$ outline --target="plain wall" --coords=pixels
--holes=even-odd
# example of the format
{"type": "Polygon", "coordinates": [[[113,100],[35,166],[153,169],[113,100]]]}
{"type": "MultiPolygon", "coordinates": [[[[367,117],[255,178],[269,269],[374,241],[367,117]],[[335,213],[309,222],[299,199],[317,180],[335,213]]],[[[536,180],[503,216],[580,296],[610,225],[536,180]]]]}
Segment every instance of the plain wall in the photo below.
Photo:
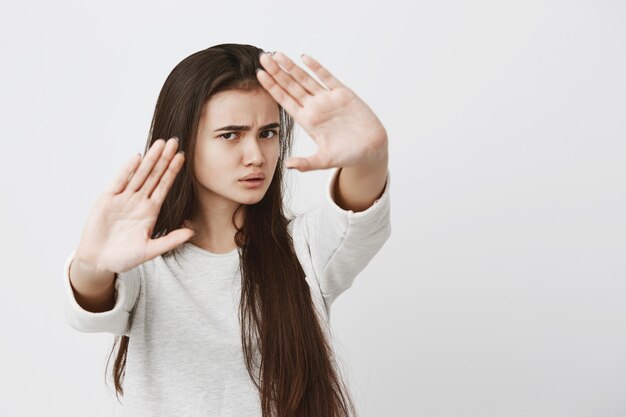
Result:
{"type": "MultiPolygon", "coordinates": [[[[62,272],[65,260],[77,244],[93,202],[129,157],[143,149],[157,96],[170,70],[187,55],[221,42],[250,43],[269,51],[281,50],[302,66],[299,53],[311,54],[372,107],[389,132],[392,215],[392,237],[348,290],[333,304],[332,323],[351,389],[362,416],[487,417],[626,416],[626,3],[619,1],[423,1],[209,2],[205,1],[91,2],[64,1],[3,2],[0,6],[1,247],[5,272],[1,284],[0,414],[4,416],[112,416],[114,391],[104,385],[104,367],[114,336],[107,334],[83,334],[67,326],[63,314],[62,272]]],[[[293,208],[302,211],[322,203],[328,171],[293,173],[293,208]]],[[[300,129],[294,155],[308,155],[316,151],[313,141],[300,129]]]]}

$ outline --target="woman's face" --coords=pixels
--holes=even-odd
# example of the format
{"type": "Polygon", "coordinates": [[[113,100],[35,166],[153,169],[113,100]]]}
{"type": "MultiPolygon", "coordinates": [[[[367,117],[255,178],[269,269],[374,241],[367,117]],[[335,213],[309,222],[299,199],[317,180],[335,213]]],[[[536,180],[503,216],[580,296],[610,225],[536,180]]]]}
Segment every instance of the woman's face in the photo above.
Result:
{"type": "Polygon", "coordinates": [[[194,174],[197,181],[200,201],[203,206],[217,204],[236,207],[240,204],[253,204],[259,202],[265,194],[272,180],[280,152],[279,131],[279,105],[263,88],[253,91],[230,90],[215,94],[204,105],[199,123],[194,160],[194,174]],[[258,185],[241,180],[251,173],[262,173],[266,177],[258,185]]]}

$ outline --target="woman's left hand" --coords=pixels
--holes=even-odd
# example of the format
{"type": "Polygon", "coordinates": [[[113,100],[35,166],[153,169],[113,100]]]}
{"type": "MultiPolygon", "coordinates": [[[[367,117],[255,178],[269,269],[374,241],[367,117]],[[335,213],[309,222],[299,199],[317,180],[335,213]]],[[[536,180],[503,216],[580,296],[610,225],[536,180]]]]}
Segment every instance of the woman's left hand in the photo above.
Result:
{"type": "Polygon", "coordinates": [[[303,55],[303,61],[327,87],[323,86],[284,54],[276,51],[273,56],[268,53],[261,54],[260,61],[264,69],[257,72],[257,77],[261,84],[270,94],[303,128],[318,145],[317,153],[307,157],[292,157],[284,165],[300,171],[375,164],[387,157],[387,133],[381,122],[369,107],[351,90],[340,82],[327,70],[311,57],[303,55]]]}

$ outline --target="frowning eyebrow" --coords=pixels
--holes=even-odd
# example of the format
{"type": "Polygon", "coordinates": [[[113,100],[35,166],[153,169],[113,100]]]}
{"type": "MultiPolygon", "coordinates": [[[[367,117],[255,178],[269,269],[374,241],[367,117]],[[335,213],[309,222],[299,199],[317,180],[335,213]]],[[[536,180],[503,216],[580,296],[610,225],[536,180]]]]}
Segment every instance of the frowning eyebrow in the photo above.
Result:
{"type": "MultiPolygon", "coordinates": [[[[252,128],[250,126],[246,125],[229,125],[218,129],[214,130],[214,132],[225,131],[244,131],[249,130],[252,128]]],[[[280,124],[278,123],[271,123],[260,127],[259,130],[261,130],[273,128],[280,128],[280,124]]]]}

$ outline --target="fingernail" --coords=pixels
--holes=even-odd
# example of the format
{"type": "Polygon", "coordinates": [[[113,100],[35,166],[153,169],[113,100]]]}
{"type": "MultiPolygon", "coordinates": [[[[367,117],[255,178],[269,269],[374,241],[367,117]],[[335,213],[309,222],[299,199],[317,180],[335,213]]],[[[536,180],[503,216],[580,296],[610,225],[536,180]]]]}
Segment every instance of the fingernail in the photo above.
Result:
{"type": "Polygon", "coordinates": [[[172,139],[176,139],[179,143],[180,141],[180,140],[177,136],[173,136],[172,139]]]}

